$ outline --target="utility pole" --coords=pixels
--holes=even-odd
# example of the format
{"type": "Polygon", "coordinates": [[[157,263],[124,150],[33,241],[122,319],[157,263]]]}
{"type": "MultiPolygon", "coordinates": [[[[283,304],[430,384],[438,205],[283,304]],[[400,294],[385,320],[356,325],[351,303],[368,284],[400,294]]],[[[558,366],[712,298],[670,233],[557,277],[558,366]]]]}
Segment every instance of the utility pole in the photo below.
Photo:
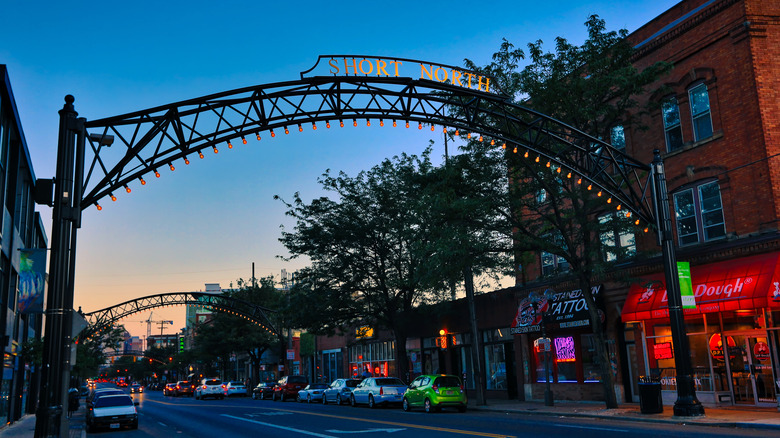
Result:
{"type": "Polygon", "coordinates": [[[60,116],[52,223],[52,233],[45,324],[44,351],[38,409],[36,415],[35,438],[68,434],[69,427],[67,417],[62,414],[67,402],[67,389],[69,385],[71,363],[73,296],[77,229],[80,227],[85,137],[85,118],[78,118],[73,105],[74,97],[67,94],[63,108],[58,112],[60,116]]]}
{"type": "Polygon", "coordinates": [[[663,260],[669,306],[669,315],[675,359],[677,391],[678,396],[673,409],[675,416],[704,416],[704,408],[696,397],[692,366],[690,356],[690,348],[685,325],[673,237],[668,195],[663,161],[660,155],[660,151],[656,149],[654,153],[654,159],[652,163],[652,171],[655,209],[658,229],[659,243],[662,247],[663,260]]]}

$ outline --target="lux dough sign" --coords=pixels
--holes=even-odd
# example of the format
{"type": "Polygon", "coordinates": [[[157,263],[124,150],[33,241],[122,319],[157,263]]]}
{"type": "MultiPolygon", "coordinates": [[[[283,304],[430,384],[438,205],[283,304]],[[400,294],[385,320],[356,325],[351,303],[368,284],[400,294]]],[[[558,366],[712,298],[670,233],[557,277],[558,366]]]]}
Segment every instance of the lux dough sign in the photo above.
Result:
{"type": "Polygon", "coordinates": [[[314,70],[322,59],[328,59],[329,73],[335,76],[360,76],[395,77],[406,76],[402,73],[410,69],[415,70],[417,64],[419,67],[419,79],[440,82],[484,92],[491,93],[491,78],[474,72],[462,70],[452,66],[429,63],[422,61],[400,58],[386,58],[366,56],[366,57],[343,55],[324,55],[319,57],[316,65],[309,70],[301,74],[302,77],[314,70]]]}

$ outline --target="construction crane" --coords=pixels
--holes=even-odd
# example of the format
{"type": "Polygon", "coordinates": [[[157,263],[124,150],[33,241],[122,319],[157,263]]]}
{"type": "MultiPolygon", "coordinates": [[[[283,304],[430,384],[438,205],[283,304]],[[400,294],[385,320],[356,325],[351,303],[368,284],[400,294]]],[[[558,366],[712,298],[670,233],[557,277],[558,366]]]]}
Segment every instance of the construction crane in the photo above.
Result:
{"type": "Polygon", "coordinates": [[[144,350],[149,347],[146,345],[148,342],[148,340],[151,336],[152,324],[157,324],[160,329],[160,335],[162,338],[163,334],[165,325],[172,325],[174,321],[170,320],[153,320],[153,312],[150,312],[149,316],[147,320],[139,321],[137,322],[147,323],[147,333],[146,338],[144,341],[144,350]]]}

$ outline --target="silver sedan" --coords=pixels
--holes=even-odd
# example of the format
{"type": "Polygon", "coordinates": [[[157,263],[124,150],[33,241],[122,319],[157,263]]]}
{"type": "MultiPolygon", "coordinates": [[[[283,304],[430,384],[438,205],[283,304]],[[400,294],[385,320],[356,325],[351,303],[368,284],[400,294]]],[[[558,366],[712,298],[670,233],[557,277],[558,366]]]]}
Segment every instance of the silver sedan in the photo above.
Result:
{"type": "Polygon", "coordinates": [[[370,377],[365,379],[356,387],[352,391],[350,397],[350,402],[353,407],[359,404],[367,404],[370,409],[382,404],[401,404],[407,386],[404,382],[397,378],[381,377],[370,377]]]}
{"type": "Polygon", "coordinates": [[[306,401],[306,402],[310,403],[314,401],[323,401],[323,394],[324,390],[328,388],[328,384],[324,383],[313,383],[308,385],[303,389],[299,391],[297,397],[297,401],[300,402],[306,401]]]}

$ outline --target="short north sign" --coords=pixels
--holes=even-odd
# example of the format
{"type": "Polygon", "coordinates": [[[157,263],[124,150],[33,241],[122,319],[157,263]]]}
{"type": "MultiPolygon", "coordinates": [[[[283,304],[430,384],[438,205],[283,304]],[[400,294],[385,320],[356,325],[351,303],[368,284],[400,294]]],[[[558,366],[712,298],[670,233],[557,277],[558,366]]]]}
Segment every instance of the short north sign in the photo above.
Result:
{"type": "Polygon", "coordinates": [[[369,56],[345,55],[321,55],[313,68],[301,73],[301,79],[307,75],[318,76],[325,74],[335,76],[365,76],[388,77],[409,77],[438,82],[489,93],[496,82],[489,77],[476,72],[465,70],[458,67],[410,59],[369,56]],[[326,63],[326,67],[319,64],[323,59],[326,63]]]}

